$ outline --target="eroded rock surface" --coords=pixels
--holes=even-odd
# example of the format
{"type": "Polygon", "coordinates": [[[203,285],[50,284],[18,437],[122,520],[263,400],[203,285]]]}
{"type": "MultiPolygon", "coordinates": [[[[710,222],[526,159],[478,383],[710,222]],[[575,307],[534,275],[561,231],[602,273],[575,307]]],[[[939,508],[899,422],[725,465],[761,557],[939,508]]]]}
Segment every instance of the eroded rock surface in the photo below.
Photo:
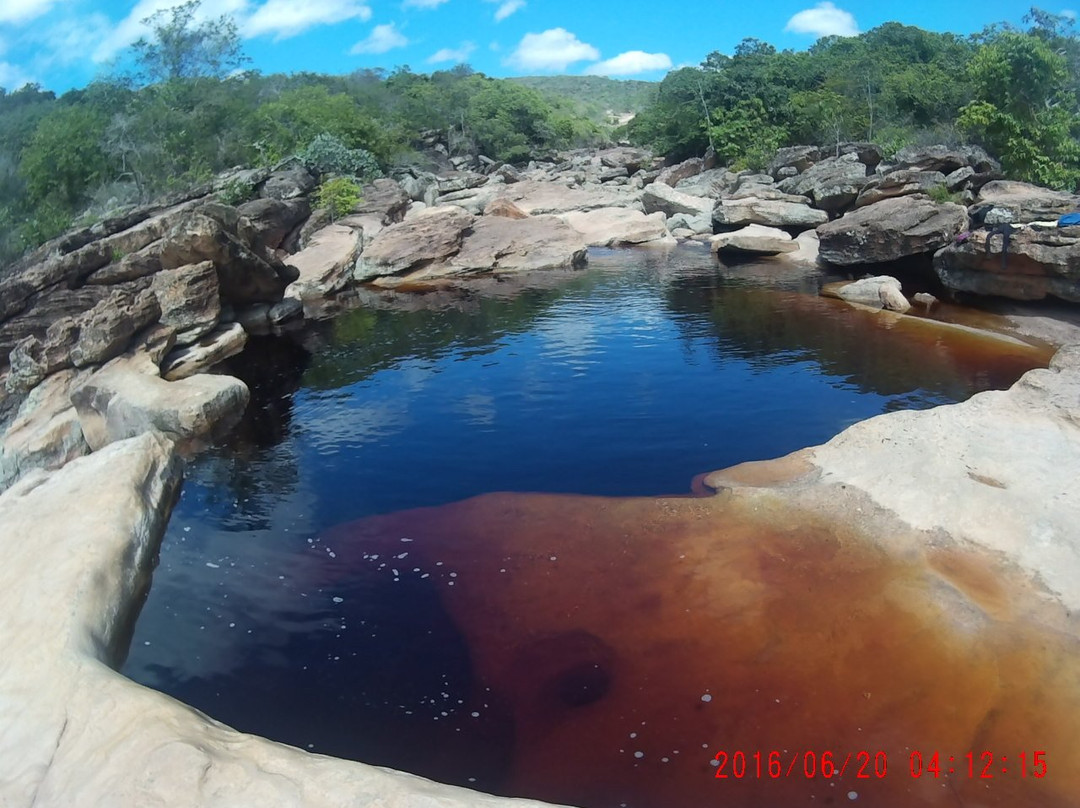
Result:
{"type": "Polygon", "coordinates": [[[923,196],[903,196],[884,200],[857,209],[838,219],[818,227],[821,257],[831,263],[844,266],[892,261],[923,253],[931,253],[951,242],[967,225],[967,212],[962,206],[950,203],[938,204],[923,196]]]}

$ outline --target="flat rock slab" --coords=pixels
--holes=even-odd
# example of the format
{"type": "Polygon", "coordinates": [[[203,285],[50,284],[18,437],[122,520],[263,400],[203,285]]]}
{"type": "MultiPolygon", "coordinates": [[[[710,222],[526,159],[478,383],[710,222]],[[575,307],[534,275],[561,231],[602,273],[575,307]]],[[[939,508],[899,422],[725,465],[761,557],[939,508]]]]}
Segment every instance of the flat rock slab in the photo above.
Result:
{"type": "Polygon", "coordinates": [[[808,203],[789,201],[785,199],[767,199],[756,197],[746,197],[737,199],[722,199],[715,205],[712,215],[714,225],[720,229],[738,228],[751,224],[758,224],[773,227],[803,230],[811,229],[828,222],[827,212],[811,207],[808,203]]]}
{"type": "Polygon", "coordinates": [[[563,214],[559,217],[583,237],[588,246],[606,247],[639,244],[661,240],[669,235],[665,222],[666,216],[659,212],[647,215],[638,210],[623,208],[602,208],[590,211],[577,211],[563,214]]]}
{"type": "Polygon", "coordinates": [[[1039,221],[1054,220],[1064,214],[1077,211],[1080,207],[1080,196],[1052,190],[1043,187],[1017,181],[997,180],[982,186],[975,204],[986,205],[1007,210],[1012,214],[1012,221],[1016,223],[1027,223],[1039,221]]]}
{"type": "Polygon", "coordinates": [[[245,347],[247,340],[247,333],[240,324],[235,322],[221,326],[193,344],[184,346],[167,354],[161,363],[161,375],[167,381],[176,381],[188,378],[211,368],[229,357],[239,354],[245,347]]]}
{"type": "Polygon", "coordinates": [[[362,232],[356,229],[338,224],[332,224],[316,232],[310,239],[306,247],[289,258],[289,263],[298,270],[300,276],[287,287],[284,295],[302,300],[325,296],[345,287],[351,280],[361,248],[362,232]]]}
{"type": "Polygon", "coordinates": [[[773,227],[751,224],[739,230],[713,236],[710,242],[713,252],[720,252],[767,255],[796,252],[800,245],[785,231],[773,227]]]}
{"type": "Polygon", "coordinates": [[[508,219],[504,217],[485,217],[477,220],[463,242],[460,251],[448,262],[457,272],[512,272],[583,266],[586,261],[586,241],[577,231],[557,217],[531,215],[524,219],[508,219]]]}
{"type": "Polygon", "coordinates": [[[426,209],[407,221],[388,227],[377,235],[364,249],[354,273],[355,280],[366,280],[380,276],[397,274],[443,262],[458,252],[467,229],[472,226],[475,217],[458,206],[446,205],[426,209]]]}
{"type": "Polygon", "coordinates": [[[584,211],[612,207],[640,207],[640,192],[616,189],[606,186],[569,187],[565,184],[532,180],[512,184],[497,194],[515,203],[521,210],[530,215],[566,213],[572,211],[584,211]]]}

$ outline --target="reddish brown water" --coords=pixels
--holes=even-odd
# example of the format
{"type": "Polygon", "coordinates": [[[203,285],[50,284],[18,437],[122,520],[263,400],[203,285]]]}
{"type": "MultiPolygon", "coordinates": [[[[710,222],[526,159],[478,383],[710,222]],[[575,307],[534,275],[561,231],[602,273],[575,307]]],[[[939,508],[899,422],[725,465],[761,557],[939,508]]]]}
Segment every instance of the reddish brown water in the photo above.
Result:
{"type": "Polygon", "coordinates": [[[753,506],[731,497],[700,499],[626,499],[496,494],[453,505],[361,520],[329,534],[343,571],[378,564],[369,558],[408,550],[407,567],[429,577],[441,605],[466,640],[474,676],[472,694],[438,728],[447,762],[475,754],[479,777],[472,785],[503,793],[600,808],[677,808],[681,806],[782,806],[859,804],[887,808],[915,806],[1075,806],[1080,787],[1080,645],[1060,611],[1044,606],[1020,579],[986,555],[952,550],[887,552],[865,538],[773,499],[753,506]],[[838,770],[851,755],[843,776],[807,778],[806,766],[830,750],[838,770]],[[911,777],[912,754],[918,751],[927,765],[938,751],[942,777],[911,777]],[[746,754],[747,773],[739,779],[729,757],[719,779],[713,761],[719,752],[746,754]],[[491,749],[504,749],[510,763],[485,778],[481,761],[491,749]],[[1035,778],[1034,752],[1044,752],[1047,776],[1035,778]],[[769,777],[769,756],[775,749],[782,775],[769,777]],[[995,756],[984,780],[984,750],[995,756]],[[1026,753],[1027,777],[1020,770],[1020,753],[1026,753]]]}

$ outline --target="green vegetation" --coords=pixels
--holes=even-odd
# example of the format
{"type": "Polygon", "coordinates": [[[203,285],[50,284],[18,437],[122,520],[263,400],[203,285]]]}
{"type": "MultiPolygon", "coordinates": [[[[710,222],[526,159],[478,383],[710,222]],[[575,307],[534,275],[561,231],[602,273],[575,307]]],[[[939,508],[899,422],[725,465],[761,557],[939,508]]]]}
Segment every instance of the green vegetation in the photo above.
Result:
{"type": "Polygon", "coordinates": [[[890,152],[906,145],[978,143],[1000,159],[1008,176],[1072,190],[1080,181],[1080,41],[1071,19],[1035,9],[1025,18],[1026,32],[996,25],[971,38],[935,33],[891,22],[853,38],[826,37],[804,52],[780,51],[759,40],[745,39],[730,57],[714,51],[699,67],[672,71],[660,85],[655,102],[640,112],[625,130],[630,139],[677,159],[703,154],[711,145],[723,162],[736,168],[761,168],[778,146],[804,144],[831,146],[847,140],[874,141],[890,152]]]}
{"type": "Polygon", "coordinates": [[[359,184],[353,179],[348,177],[334,177],[323,182],[319,187],[316,193],[316,207],[327,209],[332,220],[336,220],[349,213],[361,200],[361,192],[359,184]]]}
{"type": "Polygon", "coordinates": [[[600,125],[611,125],[612,117],[639,112],[649,106],[655,99],[659,83],[634,80],[618,80],[600,76],[535,76],[513,78],[509,81],[523,85],[539,92],[549,98],[569,102],[577,115],[600,125]]]}
{"type": "MultiPolygon", "coordinates": [[[[0,87],[0,266],[75,224],[91,223],[122,208],[206,181],[216,173],[238,166],[273,166],[295,156],[320,174],[350,176],[365,182],[398,164],[415,160],[425,132],[439,130],[453,155],[482,153],[499,161],[525,161],[536,153],[598,144],[606,138],[602,128],[578,115],[568,100],[546,96],[524,85],[489,78],[464,66],[423,76],[403,67],[395,71],[363,70],[342,76],[309,74],[271,75],[238,71],[246,62],[235,25],[229,17],[198,23],[195,0],[148,17],[151,35],[132,46],[130,73],[114,75],[59,97],[33,84],[9,93],[0,87]]],[[[249,189],[224,188],[218,198],[243,200],[249,189]]]]}

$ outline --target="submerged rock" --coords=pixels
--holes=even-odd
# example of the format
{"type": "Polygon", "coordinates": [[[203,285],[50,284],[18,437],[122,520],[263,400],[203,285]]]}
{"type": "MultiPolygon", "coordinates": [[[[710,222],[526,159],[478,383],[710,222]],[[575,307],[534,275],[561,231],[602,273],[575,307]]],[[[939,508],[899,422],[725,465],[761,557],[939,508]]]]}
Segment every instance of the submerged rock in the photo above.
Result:
{"type": "Polygon", "coordinates": [[[903,294],[900,280],[890,276],[867,277],[850,283],[838,283],[825,288],[824,293],[833,295],[849,302],[856,303],[874,308],[903,313],[911,309],[911,305],[903,294]]]}

